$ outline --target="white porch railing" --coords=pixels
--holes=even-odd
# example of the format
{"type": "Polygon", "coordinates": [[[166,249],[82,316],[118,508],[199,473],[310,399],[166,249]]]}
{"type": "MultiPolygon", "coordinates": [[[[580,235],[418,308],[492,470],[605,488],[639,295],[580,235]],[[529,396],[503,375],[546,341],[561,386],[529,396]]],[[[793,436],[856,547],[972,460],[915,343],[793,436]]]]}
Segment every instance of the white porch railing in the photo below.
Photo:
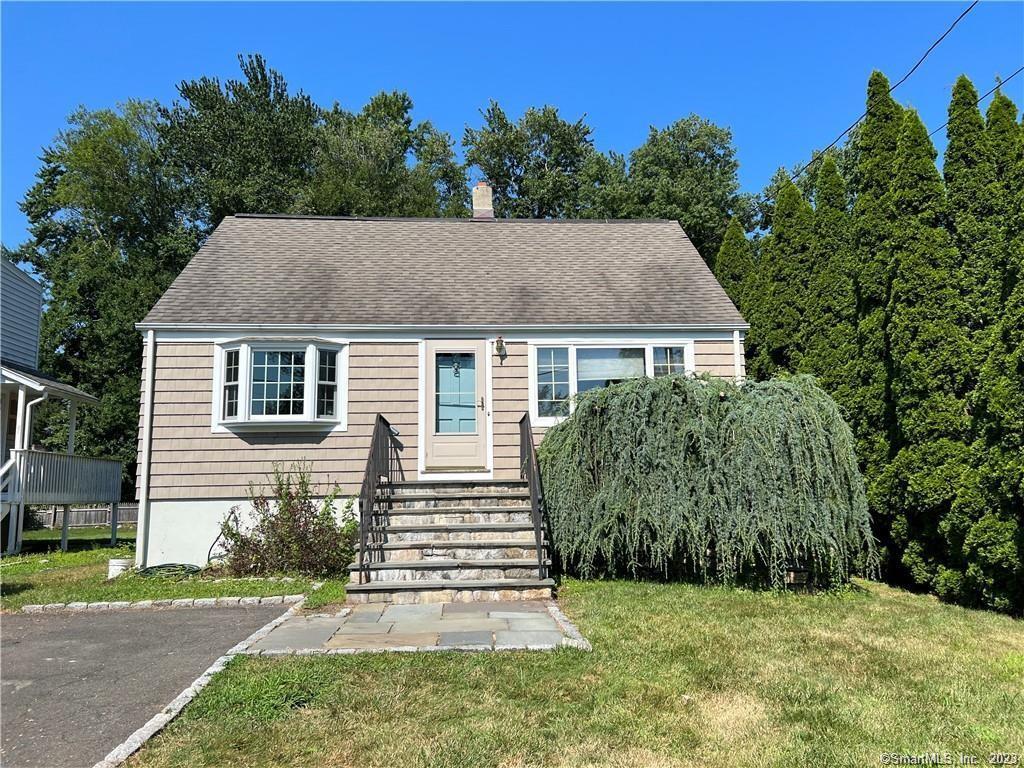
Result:
{"type": "Polygon", "coordinates": [[[42,504],[115,503],[120,502],[122,465],[118,461],[85,457],[76,455],[30,450],[15,450],[5,495],[7,501],[16,501],[27,505],[42,504]]]}

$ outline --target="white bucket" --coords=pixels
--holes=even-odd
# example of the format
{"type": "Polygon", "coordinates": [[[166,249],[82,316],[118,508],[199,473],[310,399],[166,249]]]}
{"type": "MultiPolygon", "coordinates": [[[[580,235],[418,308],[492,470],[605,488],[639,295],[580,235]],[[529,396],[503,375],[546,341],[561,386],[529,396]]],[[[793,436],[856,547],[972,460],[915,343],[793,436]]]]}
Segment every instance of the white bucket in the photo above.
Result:
{"type": "Polygon", "coordinates": [[[119,576],[132,568],[134,564],[133,559],[115,558],[108,561],[108,580],[113,579],[119,576]]]}

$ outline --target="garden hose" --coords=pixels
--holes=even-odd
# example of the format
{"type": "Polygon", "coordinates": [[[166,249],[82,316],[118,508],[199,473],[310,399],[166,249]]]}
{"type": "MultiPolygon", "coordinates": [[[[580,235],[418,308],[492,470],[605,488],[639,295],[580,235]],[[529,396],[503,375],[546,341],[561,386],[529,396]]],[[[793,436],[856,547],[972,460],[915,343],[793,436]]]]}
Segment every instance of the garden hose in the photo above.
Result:
{"type": "Polygon", "coordinates": [[[179,579],[198,574],[202,570],[199,566],[191,564],[175,563],[165,563],[140,569],[137,574],[144,577],[152,577],[170,579],[179,579]]]}

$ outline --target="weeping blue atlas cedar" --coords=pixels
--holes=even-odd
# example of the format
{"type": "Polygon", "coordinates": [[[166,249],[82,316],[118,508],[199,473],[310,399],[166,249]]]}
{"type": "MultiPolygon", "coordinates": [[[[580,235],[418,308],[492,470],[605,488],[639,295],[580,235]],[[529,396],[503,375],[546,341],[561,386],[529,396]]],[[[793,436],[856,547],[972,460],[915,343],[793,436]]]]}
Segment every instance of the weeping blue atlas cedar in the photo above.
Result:
{"type": "Polygon", "coordinates": [[[846,581],[853,572],[875,572],[877,564],[863,481],[858,469],[852,434],[833,400],[807,375],[740,384],[704,377],[668,376],[633,380],[581,394],[571,417],[548,431],[538,449],[553,549],[565,569],[583,575],[657,575],[724,583],[764,583],[780,589],[790,568],[808,568],[814,584],[829,585],[846,581]]]}

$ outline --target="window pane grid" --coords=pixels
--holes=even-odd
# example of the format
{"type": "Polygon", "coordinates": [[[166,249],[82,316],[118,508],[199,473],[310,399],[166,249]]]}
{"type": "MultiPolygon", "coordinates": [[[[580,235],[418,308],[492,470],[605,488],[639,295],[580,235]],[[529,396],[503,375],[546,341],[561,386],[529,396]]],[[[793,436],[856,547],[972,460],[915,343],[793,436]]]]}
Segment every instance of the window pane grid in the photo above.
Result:
{"type": "Polygon", "coordinates": [[[238,391],[239,369],[239,350],[228,350],[225,356],[225,368],[223,398],[224,402],[223,409],[223,415],[224,419],[236,418],[238,414],[238,391]]]}
{"type": "Polygon", "coordinates": [[[326,417],[334,417],[336,413],[337,375],[337,351],[321,349],[318,352],[318,374],[316,414],[317,418],[326,417]]]}
{"type": "Polygon", "coordinates": [[[685,351],[684,347],[654,347],[654,376],[657,377],[672,374],[685,374],[685,351]]]}
{"type": "Polygon", "coordinates": [[[538,416],[545,417],[567,416],[569,412],[570,382],[569,365],[569,351],[567,347],[543,347],[537,349],[537,392],[538,416]]]}
{"type": "Polygon", "coordinates": [[[304,411],[305,353],[296,351],[253,351],[252,363],[251,413],[255,416],[302,415],[304,411]]]}

